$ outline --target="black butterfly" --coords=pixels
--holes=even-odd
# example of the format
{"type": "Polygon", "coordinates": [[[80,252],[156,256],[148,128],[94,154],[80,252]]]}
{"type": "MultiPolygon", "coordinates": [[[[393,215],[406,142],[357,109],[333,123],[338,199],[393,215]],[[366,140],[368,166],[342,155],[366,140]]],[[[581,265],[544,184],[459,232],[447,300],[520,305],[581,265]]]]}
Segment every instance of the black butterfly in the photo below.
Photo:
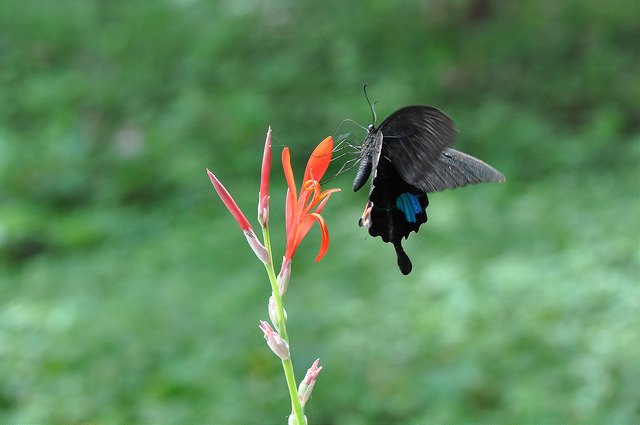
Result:
{"type": "Polygon", "coordinates": [[[359,190],[373,172],[373,180],[367,205],[359,222],[359,226],[368,226],[370,235],[382,237],[383,241],[393,243],[397,254],[397,262],[401,272],[406,275],[412,271],[412,264],[401,244],[402,237],[406,239],[411,231],[417,232],[421,224],[427,221],[426,208],[429,203],[427,193],[484,182],[505,182],[504,175],[484,162],[462,152],[449,148],[453,144],[456,132],[453,122],[446,114],[431,106],[409,106],[400,109],[388,117],[379,127],[369,126],[367,137],[361,147],[361,163],[353,184],[353,191],[359,190]]]}

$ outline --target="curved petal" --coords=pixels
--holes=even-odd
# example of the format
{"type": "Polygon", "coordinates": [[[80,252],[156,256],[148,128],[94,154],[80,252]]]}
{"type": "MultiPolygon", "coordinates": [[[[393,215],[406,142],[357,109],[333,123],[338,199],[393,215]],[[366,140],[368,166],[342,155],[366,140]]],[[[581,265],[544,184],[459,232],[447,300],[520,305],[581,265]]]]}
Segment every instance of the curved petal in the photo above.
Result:
{"type": "Polygon", "coordinates": [[[324,198],[324,197],[337,192],[341,192],[341,189],[339,188],[331,188],[333,189],[328,189],[321,192],[319,195],[320,198],[324,198]]]}
{"type": "Polygon", "coordinates": [[[319,262],[323,258],[327,251],[329,246],[329,236],[328,229],[326,223],[324,219],[320,214],[316,213],[312,213],[307,217],[313,217],[318,223],[320,227],[321,233],[321,245],[318,254],[316,258],[316,262],[319,262]]]}
{"type": "Polygon", "coordinates": [[[334,189],[329,189],[324,191],[319,195],[319,199],[321,199],[321,200],[317,207],[315,211],[315,213],[321,213],[331,194],[336,192],[340,192],[341,191],[338,187],[334,189]]]}
{"type": "Polygon", "coordinates": [[[308,194],[307,199],[313,193],[311,200],[307,205],[306,200],[303,206],[304,210],[303,214],[307,214],[318,202],[321,199],[319,198],[320,192],[320,186],[318,182],[312,179],[304,181],[302,190],[307,194],[308,194]]]}
{"type": "Polygon", "coordinates": [[[297,193],[293,171],[291,165],[289,147],[284,147],[282,154],[282,163],[285,176],[289,190],[289,194],[294,200],[297,199],[297,193]]]}
{"type": "Polygon", "coordinates": [[[313,169],[313,175],[315,180],[320,181],[325,173],[328,167],[332,157],[332,152],[334,143],[333,139],[330,135],[322,141],[313,151],[309,159],[305,170],[303,182],[311,179],[311,173],[313,169]]]}
{"type": "Polygon", "coordinates": [[[291,232],[296,225],[294,221],[297,209],[296,206],[297,192],[293,172],[290,161],[290,155],[288,147],[285,147],[282,152],[282,163],[284,172],[288,187],[285,206],[286,229],[287,241],[289,241],[291,232]]]}
{"type": "Polygon", "coordinates": [[[295,226],[294,221],[294,217],[296,212],[295,209],[295,200],[292,200],[289,189],[287,189],[285,208],[285,227],[287,243],[287,247],[289,245],[290,237],[292,230],[292,226],[295,226]]]}
{"type": "Polygon", "coordinates": [[[315,222],[317,221],[320,227],[322,237],[320,250],[316,259],[316,263],[324,256],[328,248],[329,242],[329,236],[325,220],[319,213],[312,213],[304,216],[304,217],[301,221],[299,228],[296,235],[295,247],[292,252],[296,252],[295,251],[315,222]]]}
{"type": "MultiPolygon", "coordinates": [[[[297,211],[300,217],[307,213],[309,211],[310,207],[311,206],[306,206],[312,194],[312,191],[303,188],[299,198],[297,202],[297,211]]],[[[312,198],[310,205],[314,202],[312,198]]],[[[298,218],[299,222],[300,218],[298,218]]]]}
{"type": "Polygon", "coordinates": [[[304,238],[312,226],[314,221],[318,221],[316,217],[320,217],[323,223],[324,219],[319,215],[328,201],[332,193],[341,191],[338,189],[330,189],[323,192],[323,198],[318,198],[319,204],[316,199],[313,204],[303,211],[298,211],[300,214],[300,218],[295,222],[298,228],[296,231],[293,253],[304,238]],[[315,210],[312,214],[307,212],[314,206],[316,206],[315,210]]]}

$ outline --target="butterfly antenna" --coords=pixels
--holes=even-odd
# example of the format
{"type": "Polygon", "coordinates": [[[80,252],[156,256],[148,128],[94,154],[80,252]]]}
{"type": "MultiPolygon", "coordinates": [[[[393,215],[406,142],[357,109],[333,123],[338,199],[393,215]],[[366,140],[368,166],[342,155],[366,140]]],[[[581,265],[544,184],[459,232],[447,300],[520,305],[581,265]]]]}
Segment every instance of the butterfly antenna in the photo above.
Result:
{"type": "Polygon", "coordinates": [[[367,84],[365,84],[363,88],[365,96],[366,99],[368,104],[370,107],[372,113],[373,119],[373,125],[375,126],[377,119],[376,113],[374,107],[376,102],[375,102],[372,104],[369,97],[366,88],[367,90],[367,84]]]}
{"type": "Polygon", "coordinates": [[[334,133],[333,136],[335,138],[337,133],[338,133],[343,125],[347,122],[349,122],[357,126],[366,131],[367,130],[366,127],[363,126],[351,119],[347,118],[348,119],[343,120],[338,127],[334,133]]]}

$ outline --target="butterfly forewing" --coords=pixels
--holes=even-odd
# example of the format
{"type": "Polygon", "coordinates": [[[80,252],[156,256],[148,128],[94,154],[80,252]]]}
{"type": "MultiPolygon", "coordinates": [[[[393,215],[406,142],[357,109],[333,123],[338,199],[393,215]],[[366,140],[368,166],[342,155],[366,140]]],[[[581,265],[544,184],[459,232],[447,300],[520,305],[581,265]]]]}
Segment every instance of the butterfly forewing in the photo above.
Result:
{"type": "Polygon", "coordinates": [[[423,174],[414,184],[425,192],[433,192],[465,186],[471,184],[490,182],[505,182],[505,176],[494,168],[482,161],[472,156],[450,148],[446,148],[434,163],[423,174]]]}
{"type": "Polygon", "coordinates": [[[407,183],[419,186],[417,182],[423,180],[424,175],[437,161],[444,149],[451,145],[455,138],[455,130],[453,122],[448,116],[434,107],[424,106],[408,106],[400,109],[387,118],[378,129],[383,135],[383,155],[386,155],[407,183]]]}

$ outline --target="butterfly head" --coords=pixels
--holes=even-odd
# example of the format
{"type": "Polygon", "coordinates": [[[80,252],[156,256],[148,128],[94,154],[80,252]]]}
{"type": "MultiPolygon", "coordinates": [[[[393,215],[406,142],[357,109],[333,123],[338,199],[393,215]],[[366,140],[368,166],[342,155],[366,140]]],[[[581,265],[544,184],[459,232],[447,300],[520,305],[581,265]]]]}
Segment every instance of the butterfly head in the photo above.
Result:
{"type": "Polygon", "coordinates": [[[368,134],[370,134],[374,132],[375,130],[375,128],[373,124],[369,124],[371,125],[368,125],[367,130],[368,134]]]}

